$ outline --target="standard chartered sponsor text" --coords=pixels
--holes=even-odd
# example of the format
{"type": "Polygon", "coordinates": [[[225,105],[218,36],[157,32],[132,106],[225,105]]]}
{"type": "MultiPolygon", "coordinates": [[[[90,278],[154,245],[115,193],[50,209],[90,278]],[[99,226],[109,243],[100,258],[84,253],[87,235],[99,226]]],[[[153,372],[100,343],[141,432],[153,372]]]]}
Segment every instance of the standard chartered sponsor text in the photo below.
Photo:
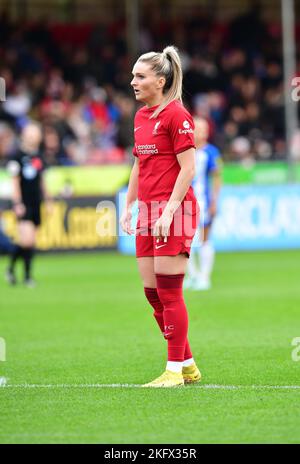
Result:
{"type": "Polygon", "coordinates": [[[143,154],[157,154],[158,152],[158,148],[157,150],[156,144],[150,144],[152,145],[147,144],[145,145],[137,145],[136,148],[137,152],[142,155],[143,154]]]}

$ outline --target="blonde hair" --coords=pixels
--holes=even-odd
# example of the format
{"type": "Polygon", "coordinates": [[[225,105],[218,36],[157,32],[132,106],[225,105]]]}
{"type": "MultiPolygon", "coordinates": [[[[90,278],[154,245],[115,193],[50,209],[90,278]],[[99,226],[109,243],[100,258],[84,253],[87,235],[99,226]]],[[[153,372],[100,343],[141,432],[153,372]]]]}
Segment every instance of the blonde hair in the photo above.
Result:
{"type": "Polygon", "coordinates": [[[149,52],[142,55],[138,58],[137,62],[143,62],[148,63],[157,76],[161,76],[165,78],[166,82],[163,89],[163,93],[165,94],[163,102],[159,106],[153,113],[150,118],[156,118],[163,109],[173,100],[179,100],[182,104],[182,82],[183,76],[181,63],[177,48],[173,46],[166,46],[162,53],[156,52],[149,52]]]}

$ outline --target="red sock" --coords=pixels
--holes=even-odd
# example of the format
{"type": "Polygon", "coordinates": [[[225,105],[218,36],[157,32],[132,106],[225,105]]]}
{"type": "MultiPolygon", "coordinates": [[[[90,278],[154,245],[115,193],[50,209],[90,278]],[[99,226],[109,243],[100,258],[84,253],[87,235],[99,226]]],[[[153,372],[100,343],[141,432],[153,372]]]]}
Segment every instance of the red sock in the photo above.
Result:
{"type": "Polygon", "coordinates": [[[154,316],[159,326],[162,333],[164,333],[164,320],[163,311],[164,309],[162,304],[160,301],[156,288],[146,288],[145,286],[144,290],[146,297],[153,308],[154,310],[153,316],[154,316]]]}
{"type": "Polygon", "coordinates": [[[186,343],[184,356],[184,360],[187,360],[193,358],[193,357],[190,347],[188,339],[187,338],[186,343]]]}
{"type": "MultiPolygon", "coordinates": [[[[154,316],[163,335],[164,335],[164,327],[163,306],[159,298],[158,293],[156,288],[149,288],[145,287],[144,290],[146,297],[153,308],[154,310],[154,316]]],[[[190,359],[193,357],[188,340],[189,339],[187,339],[185,347],[184,360],[190,359]]]]}
{"type": "Polygon", "coordinates": [[[164,318],[165,330],[164,335],[168,342],[168,361],[174,361],[181,362],[184,360],[187,341],[188,321],[188,317],[186,308],[183,297],[182,287],[184,274],[172,275],[168,275],[156,274],[157,284],[157,290],[159,298],[164,307],[164,318]]]}

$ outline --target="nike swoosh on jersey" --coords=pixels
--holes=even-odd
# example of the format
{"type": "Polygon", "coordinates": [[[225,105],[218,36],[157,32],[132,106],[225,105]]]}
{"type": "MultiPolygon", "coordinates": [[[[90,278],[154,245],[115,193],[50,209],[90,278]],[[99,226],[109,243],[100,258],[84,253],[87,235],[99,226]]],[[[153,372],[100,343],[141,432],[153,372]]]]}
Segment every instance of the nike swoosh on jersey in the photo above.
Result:
{"type": "Polygon", "coordinates": [[[135,132],[143,126],[139,126],[136,128],[134,128],[134,132],[135,132]]]}

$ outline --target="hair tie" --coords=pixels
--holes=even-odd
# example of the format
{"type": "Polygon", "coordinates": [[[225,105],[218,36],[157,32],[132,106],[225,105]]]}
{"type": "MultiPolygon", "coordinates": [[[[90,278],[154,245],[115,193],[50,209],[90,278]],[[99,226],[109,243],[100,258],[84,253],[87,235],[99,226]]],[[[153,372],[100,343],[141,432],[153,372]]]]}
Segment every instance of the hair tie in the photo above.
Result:
{"type": "Polygon", "coordinates": [[[171,58],[168,52],[163,52],[166,57],[170,63],[172,62],[171,58]]]}

